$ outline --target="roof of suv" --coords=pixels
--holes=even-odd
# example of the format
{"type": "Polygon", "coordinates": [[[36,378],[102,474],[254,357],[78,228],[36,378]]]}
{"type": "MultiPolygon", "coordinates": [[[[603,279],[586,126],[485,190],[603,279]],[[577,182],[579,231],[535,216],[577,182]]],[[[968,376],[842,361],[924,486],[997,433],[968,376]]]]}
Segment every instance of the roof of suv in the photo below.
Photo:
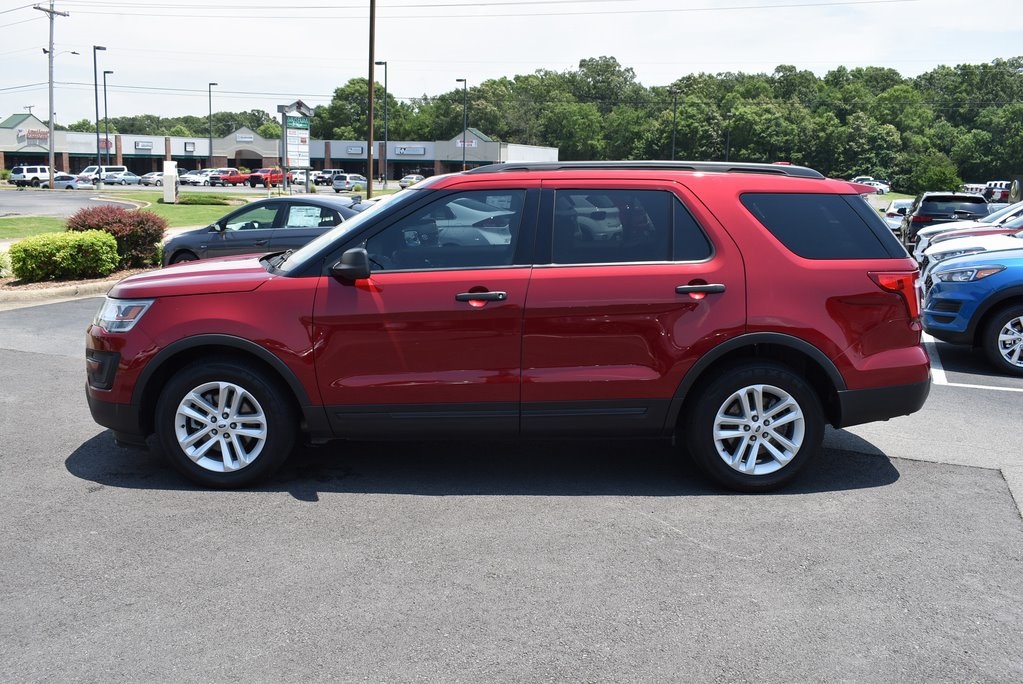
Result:
{"type": "Polygon", "coordinates": [[[470,174],[533,171],[543,172],[565,170],[662,170],[725,173],[755,173],[812,178],[825,178],[821,173],[811,168],[786,164],[748,163],[692,161],[631,161],[584,161],[509,163],[494,164],[478,167],[463,173],[470,174]]]}

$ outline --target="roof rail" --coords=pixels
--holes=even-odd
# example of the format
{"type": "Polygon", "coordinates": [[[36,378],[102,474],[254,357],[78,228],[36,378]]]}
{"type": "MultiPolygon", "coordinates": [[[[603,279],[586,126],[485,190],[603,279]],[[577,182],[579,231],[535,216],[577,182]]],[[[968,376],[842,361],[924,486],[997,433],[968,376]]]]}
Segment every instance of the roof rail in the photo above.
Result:
{"type": "Polygon", "coordinates": [[[595,170],[606,169],[693,171],[709,173],[757,173],[812,178],[825,178],[820,172],[807,167],[785,164],[720,162],[694,161],[653,161],[627,160],[625,161],[574,161],[552,162],[509,162],[492,164],[474,168],[464,173],[471,174],[496,173],[518,171],[595,170]]]}

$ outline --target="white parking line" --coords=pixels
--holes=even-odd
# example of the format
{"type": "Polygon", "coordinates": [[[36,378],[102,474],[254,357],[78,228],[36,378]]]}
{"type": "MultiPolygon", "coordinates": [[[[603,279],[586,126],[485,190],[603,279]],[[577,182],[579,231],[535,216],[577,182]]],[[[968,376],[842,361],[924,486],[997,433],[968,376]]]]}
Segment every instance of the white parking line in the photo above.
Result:
{"type": "Polygon", "coordinates": [[[938,353],[934,338],[923,332],[922,340],[931,359],[931,364],[932,384],[964,388],[1016,392],[1023,392],[1023,388],[1002,387],[972,384],[949,382],[938,353]]]}

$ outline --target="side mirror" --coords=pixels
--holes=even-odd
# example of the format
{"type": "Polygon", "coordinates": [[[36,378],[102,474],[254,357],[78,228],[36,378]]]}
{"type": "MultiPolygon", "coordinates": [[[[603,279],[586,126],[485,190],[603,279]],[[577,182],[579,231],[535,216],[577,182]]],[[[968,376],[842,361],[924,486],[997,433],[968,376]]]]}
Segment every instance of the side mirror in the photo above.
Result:
{"type": "Polygon", "coordinates": [[[330,268],[331,275],[337,279],[352,281],[369,278],[370,274],[370,263],[368,254],[365,248],[354,248],[348,250],[342,254],[341,259],[330,268]]]}
{"type": "Polygon", "coordinates": [[[208,227],[211,232],[224,232],[224,226],[218,222],[212,224],[208,227]]]}
{"type": "Polygon", "coordinates": [[[903,207],[899,207],[901,208],[898,208],[896,213],[900,215],[906,215],[907,211],[907,208],[903,207]]]}

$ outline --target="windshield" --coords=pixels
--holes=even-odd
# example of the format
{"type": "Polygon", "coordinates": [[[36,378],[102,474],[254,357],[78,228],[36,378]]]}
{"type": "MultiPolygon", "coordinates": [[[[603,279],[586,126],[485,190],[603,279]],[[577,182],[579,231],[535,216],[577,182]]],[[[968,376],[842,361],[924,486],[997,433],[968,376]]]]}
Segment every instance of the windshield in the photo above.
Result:
{"type": "Polygon", "coordinates": [[[1022,203],[1017,202],[992,213],[985,217],[979,220],[985,223],[996,223],[1006,215],[1014,212],[1020,209],[1022,203]]]}
{"type": "Polygon", "coordinates": [[[324,248],[334,243],[349,233],[360,228],[367,220],[372,221],[376,214],[380,212],[382,207],[406,203],[415,199],[419,191],[410,188],[388,196],[383,196],[379,199],[368,202],[370,206],[355,216],[346,220],[331,230],[322,234],[288,256],[285,261],[277,265],[277,270],[286,273],[297,269],[319,254],[324,248]]]}

